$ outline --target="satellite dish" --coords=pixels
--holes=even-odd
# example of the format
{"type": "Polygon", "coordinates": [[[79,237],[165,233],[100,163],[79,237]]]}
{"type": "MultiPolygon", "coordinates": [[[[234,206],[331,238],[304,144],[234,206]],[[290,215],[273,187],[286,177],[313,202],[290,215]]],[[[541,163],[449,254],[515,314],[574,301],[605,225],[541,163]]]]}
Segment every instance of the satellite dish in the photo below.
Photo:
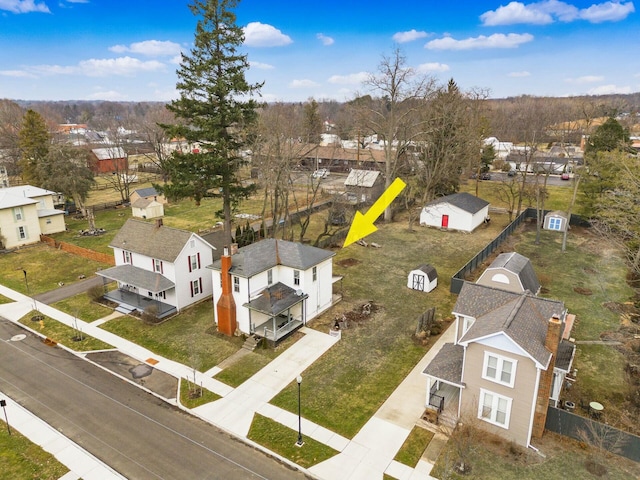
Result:
{"type": "Polygon", "coordinates": [[[296,293],[297,296],[301,296],[303,295],[303,291],[301,289],[297,289],[295,293],[296,293]]]}

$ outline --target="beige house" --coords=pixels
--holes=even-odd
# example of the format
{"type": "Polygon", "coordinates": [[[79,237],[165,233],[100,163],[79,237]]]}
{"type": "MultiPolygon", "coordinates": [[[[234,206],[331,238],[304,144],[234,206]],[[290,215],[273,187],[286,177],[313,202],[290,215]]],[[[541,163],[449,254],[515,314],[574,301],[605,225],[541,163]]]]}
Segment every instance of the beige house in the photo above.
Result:
{"type": "Polygon", "coordinates": [[[453,311],[456,318],[454,343],[446,343],[423,372],[427,378],[426,409],[435,410],[440,422],[454,424],[477,418],[482,428],[524,447],[530,446],[533,439],[542,437],[548,406],[558,402],[566,374],[570,371],[576,346],[569,341],[570,323],[563,302],[540,298],[527,291],[519,293],[471,283],[464,283],[453,311]]]}
{"type": "Polygon", "coordinates": [[[2,248],[8,249],[39,242],[41,234],[50,234],[60,232],[66,229],[63,210],[54,209],[54,192],[28,185],[12,187],[0,189],[0,243],[2,248]]]}

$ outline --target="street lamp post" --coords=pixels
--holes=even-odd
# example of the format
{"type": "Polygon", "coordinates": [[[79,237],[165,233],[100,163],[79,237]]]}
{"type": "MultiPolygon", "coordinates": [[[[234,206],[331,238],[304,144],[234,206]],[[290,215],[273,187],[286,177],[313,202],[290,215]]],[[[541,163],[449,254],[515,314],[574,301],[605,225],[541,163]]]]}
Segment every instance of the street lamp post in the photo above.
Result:
{"type": "Polygon", "coordinates": [[[296,379],[298,386],[298,439],[296,443],[296,446],[300,447],[304,444],[302,436],[301,425],[301,386],[302,378],[299,374],[296,379]]]}
{"type": "Polygon", "coordinates": [[[3,409],[7,427],[8,433],[10,435],[11,435],[11,431],[6,411],[6,400],[2,399],[1,401],[0,399],[0,407],[4,408],[3,409]]]}

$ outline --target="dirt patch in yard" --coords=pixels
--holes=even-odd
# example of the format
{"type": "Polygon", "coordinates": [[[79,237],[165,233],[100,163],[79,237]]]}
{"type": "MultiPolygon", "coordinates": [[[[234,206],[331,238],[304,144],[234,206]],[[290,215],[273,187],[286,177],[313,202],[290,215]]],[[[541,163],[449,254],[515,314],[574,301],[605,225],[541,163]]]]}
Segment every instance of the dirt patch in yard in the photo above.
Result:
{"type": "Polygon", "coordinates": [[[593,294],[592,290],[588,289],[589,288],[579,287],[580,286],[572,288],[574,291],[579,294],[588,296],[593,294]]]}
{"type": "Polygon", "coordinates": [[[338,261],[337,264],[343,267],[349,267],[354,266],[360,263],[360,260],[359,260],[352,258],[349,258],[338,261]]]}

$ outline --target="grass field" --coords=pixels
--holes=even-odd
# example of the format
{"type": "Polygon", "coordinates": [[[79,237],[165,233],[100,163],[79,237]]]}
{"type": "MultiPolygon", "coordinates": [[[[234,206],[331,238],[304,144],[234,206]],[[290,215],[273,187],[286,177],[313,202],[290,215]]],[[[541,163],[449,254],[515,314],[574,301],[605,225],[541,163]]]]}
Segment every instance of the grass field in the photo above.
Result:
{"type": "Polygon", "coordinates": [[[59,344],[64,345],[72,350],[80,352],[110,349],[114,347],[96,338],[84,334],[80,329],[75,329],[48,317],[34,310],[18,321],[59,344]],[[34,321],[33,317],[43,317],[38,321],[34,321]]]}
{"type": "Polygon", "coordinates": [[[157,354],[167,358],[195,368],[200,371],[205,371],[216,365],[239,349],[244,341],[239,337],[228,338],[213,331],[213,313],[211,301],[204,301],[182,312],[164,323],[157,325],[148,325],[141,320],[130,316],[126,316],[109,321],[101,325],[102,328],[144,347],[157,354]]]}
{"type": "Polygon", "coordinates": [[[69,471],[67,467],[56,460],[54,456],[48,453],[12,428],[10,436],[4,422],[0,422],[0,477],[4,479],[21,480],[57,480],[69,471]]]}
{"type": "Polygon", "coordinates": [[[108,265],[102,263],[85,259],[47,246],[42,243],[25,248],[21,248],[10,253],[0,255],[0,276],[3,285],[26,295],[28,282],[29,294],[33,295],[58,288],[58,282],[69,284],[77,281],[79,275],[89,276],[108,265]],[[26,283],[23,269],[27,272],[26,283]]]}

